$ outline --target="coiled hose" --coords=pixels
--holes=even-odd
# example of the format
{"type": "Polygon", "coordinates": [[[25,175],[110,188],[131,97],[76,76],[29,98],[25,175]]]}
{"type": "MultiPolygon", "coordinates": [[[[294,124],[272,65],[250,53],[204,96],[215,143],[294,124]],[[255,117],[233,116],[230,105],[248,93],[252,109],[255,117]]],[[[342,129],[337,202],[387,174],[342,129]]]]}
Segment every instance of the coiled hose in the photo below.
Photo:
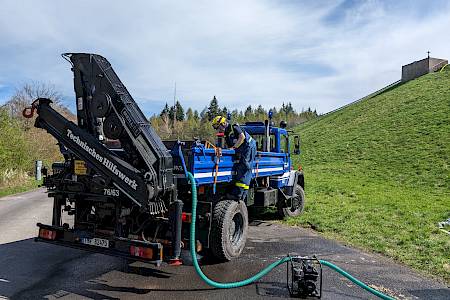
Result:
{"type": "MultiPolygon", "coordinates": [[[[241,287],[253,283],[261,278],[278,266],[289,261],[292,258],[286,257],[281,259],[271,264],[253,276],[244,280],[235,282],[225,283],[217,282],[207,277],[202,271],[196,258],[196,243],[195,234],[196,220],[197,198],[197,189],[194,177],[189,171],[188,174],[188,178],[191,184],[192,202],[192,219],[190,227],[190,252],[195,270],[202,280],[212,287],[223,289],[241,287]]],[[[320,260],[321,264],[330,268],[347,278],[360,287],[382,299],[389,300],[395,300],[395,299],[380,292],[368,286],[332,263],[324,260],[320,260]]]]}

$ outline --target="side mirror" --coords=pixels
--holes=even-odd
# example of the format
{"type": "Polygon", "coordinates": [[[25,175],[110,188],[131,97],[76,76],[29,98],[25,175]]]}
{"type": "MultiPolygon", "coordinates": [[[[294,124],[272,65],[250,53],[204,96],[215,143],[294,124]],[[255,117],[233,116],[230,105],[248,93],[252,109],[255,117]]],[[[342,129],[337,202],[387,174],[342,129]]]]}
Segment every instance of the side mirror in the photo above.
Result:
{"type": "Polygon", "coordinates": [[[294,136],[294,154],[300,154],[300,139],[298,135],[294,136]]]}

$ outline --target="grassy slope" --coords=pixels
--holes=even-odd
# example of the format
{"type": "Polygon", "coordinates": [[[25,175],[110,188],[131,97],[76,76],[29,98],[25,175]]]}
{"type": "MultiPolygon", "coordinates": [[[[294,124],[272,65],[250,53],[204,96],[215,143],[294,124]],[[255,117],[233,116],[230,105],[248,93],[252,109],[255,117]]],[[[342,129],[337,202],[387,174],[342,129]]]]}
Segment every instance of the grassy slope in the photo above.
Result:
{"type": "Polygon", "coordinates": [[[296,129],[302,140],[302,154],[300,158],[306,175],[307,204],[305,212],[302,216],[288,220],[290,224],[311,225],[326,235],[385,254],[425,272],[437,275],[450,283],[450,237],[437,229],[437,222],[450,218],[450,71],[424,76],[373,98],[361,102],[327,116],[309,122],[296,129]]]}
{"type": "Polygon", "coordinates": [[[31,190],[38,188],[41,183],[42,185],[42,181],[37,181],[32,178],[31,178],[26,181],[26,182],[16,186],[8,187],[0,187],[0,198],[6,196],[23,192],[31,190]]]}

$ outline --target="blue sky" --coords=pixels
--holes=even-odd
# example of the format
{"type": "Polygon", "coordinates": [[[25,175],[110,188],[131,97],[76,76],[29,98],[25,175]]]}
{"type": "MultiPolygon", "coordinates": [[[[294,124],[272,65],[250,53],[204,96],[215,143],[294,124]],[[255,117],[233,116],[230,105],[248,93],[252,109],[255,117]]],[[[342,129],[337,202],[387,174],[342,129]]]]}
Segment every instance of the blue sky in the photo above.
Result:
{"type": "Polygon", "coordinates": [[[309,107],[326,112],[359,98],[400,78],[402,65],[424,58],[428,49],[434,57],[450,59],[450,40],[447,35],[450,25],[450,1],[267,1],[263,0],[235,1],[136,1],[123,2],[79,0],[70,5],[64,1],[33,1],[7,0],[2,2],[0,13],[0,103],[6,101],[17,88],[27,81],[40,81],[53,84],[64,96],[65,102],[74,107],[71,67],[58,54],[65,52],[94,52],[106,57],[146,114],[159,112],[166,101],[172,102],[174,82],[177,82],[177,95],[184,107],[191,106],[201,111],[215,94],[220,104],[232,108],[244,109],[248,105],[278,106],[284,101],[291,101],[297,110],[309,107]]]}

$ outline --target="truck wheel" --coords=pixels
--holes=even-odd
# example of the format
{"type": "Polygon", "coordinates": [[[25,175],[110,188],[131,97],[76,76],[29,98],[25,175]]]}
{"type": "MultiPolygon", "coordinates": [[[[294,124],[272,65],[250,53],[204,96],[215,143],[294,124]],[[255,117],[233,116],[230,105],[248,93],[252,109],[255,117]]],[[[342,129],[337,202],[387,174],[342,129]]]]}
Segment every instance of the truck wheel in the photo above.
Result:
{"type": "Polygon", "coordinates": [[[300,185],[296,184],[294,192],[295,192],[295,196],[291,199],[291,205],[287,205],[289,206],[283,205],[285,201],[279,201],[277,205],[278,214],[282,217],[294,217],[299,215],[303,212],[304,208],[305,200],[305,194],[303,189],[300,185]]]}
{"type": "Polygon", "coordinates": [[[246,242],[248,231],[248,214],[246,204],[242,201],[224,200],[217,203],[214,208],[213,213],[210,244],[210,249],[213,256],[220,261],[228,261],[239,256],[243,250],[246,242]]]}

